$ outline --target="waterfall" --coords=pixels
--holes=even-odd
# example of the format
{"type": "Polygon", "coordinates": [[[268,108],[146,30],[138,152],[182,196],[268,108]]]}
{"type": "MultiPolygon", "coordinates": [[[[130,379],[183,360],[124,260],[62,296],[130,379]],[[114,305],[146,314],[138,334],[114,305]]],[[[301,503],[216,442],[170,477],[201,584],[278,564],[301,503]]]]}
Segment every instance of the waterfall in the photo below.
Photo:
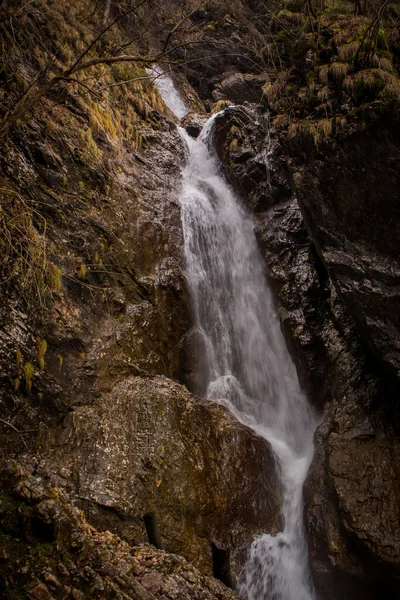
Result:
{"type": "MultiPolygon", "coordinates": [[[[250,600],[313,600],[315,596],[308,569],[307,550],[303,526],[302,486],[313,454],[313,434],[316,424],[316,417],[300,387],[295,367],[284,340],[278,315],[254,232],[254,221],[224,178],[211,143],[216,115],[208,121],[198,139],[193,139],[180,127],[180,133],[187,147],[187,162],[182,173],[181,212],[184,237],[185,269],[193,306],[196,328],[203,341],[204,355],[203,380],[206,384],[206,398],[226,404],[239,420],[252,428],[270,443],[276,458],[282,483],[284,530],[276,535],[264,534],[255,539],[249,551],[240,593],[250,600]]],[[[159,86],[161,95],[167,84],[169,101],[174,94],[179,97],[170,79],[164,80],[163,87],[159,86]]]]}

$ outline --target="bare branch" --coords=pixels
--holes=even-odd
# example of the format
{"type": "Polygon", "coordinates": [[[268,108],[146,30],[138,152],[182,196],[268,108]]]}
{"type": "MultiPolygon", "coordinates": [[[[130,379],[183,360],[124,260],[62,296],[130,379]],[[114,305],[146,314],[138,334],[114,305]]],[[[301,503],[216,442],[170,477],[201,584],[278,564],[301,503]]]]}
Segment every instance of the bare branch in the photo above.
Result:
{"type": "Polygon", "coordinates": [[[23,433],[26,433],[19,430],[11,423],[5,420],[0,418],[0,422],[1,422],[6,425],[13,429],[20,437],[26,449],[29,450],[29,449],[23,437],[22,436],[23,433]]]}
{"type": "Polygon", "coordinates": [[[141,0],[138,4],[123,13],[119,16],[101,31],[95,39],[88,45],[75,62],[67,71],[68,76],[76,71],[76,67],[87,54],[101,38],[108,31],[116,24],[124,18],[135,11],[148,0],[141,0]]]}

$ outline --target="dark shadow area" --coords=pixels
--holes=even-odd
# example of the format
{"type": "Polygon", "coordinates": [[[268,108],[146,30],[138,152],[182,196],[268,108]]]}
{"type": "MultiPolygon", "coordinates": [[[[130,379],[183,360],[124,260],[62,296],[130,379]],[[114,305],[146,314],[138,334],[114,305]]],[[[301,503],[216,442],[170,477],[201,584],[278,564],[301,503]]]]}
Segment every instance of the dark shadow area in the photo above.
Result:
{"type": "Polygon", "coordinates": [[[229,549],[225,549],[219,548],[212,542],[212,552],[213,574],[214,577],[219,580],[223,583],[228,587],[232,588],[232,582],[230,570],[230,553],[229,549]]]}
{"type": "Polygon", "coordinates": [[[150,544],[154,546],[158,549],[162,549],[162,543],[155,514],[154,511],[150,513],[146,514],[143,518],[145,525],[147,536],[150,544]]]}

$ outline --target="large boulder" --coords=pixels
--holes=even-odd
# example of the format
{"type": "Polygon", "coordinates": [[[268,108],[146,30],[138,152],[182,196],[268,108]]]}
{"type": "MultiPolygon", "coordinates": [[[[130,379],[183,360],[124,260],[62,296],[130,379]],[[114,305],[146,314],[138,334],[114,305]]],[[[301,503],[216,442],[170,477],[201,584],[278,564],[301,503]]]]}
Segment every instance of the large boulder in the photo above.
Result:
{"type": "Polygon", "coordinates": [[[359,397],[355,397],[349,389],[349,396],[336,406],[318,431],[316,438],[316,454],[305,485],[306,521],[313,576],[320,600],[369,600],[398,598],[400,591],[400,545],[399,540],[400,500],[399,470],[400,441],[391,428],[386,426],[381,411],[369,403],[365,406],[360,406],[360,399],[367,397],[368,389],[359,397]]]}
{"type": "Polygon", "coordinates": [[[131,543],[147,540],[143,518],[147,515],[158,532],[159,542],[166,550],[183,555],[204,573],[213,573],[212,544],[229,556],[232,576],[238,576],[251,540],[257,533],[278,531],[280,526],[280,486],[275,463],[269,444],[235,419],[223,406],[194,398],[184,387],[161,376],[147,379],[131,377],[117,384],[111,392],[99,398],[94,405],[79,407],[70,415],[56,439],[52,441],[43,436],[43,444],[51,448],[41,461],[39,471],[49,476],[60,486],[67,486],[74,495],[82,501],[89,519],[98,527],[113,530],[131,543]]]}
{"type": "Polygon", "coordinates": [[[89,525],[81,512],[74,506],[64,490],[54,487],[36,473],[24,469],[18,464],[10,462],[0,472],[1,491],[0,508],[0,598],[28,598],[32,600],[166,600],[238,600],[238,596],[217,580],[203,575],[181,557],[156,549],[149,545],[131,546],[109,531],[101,531],[89,525]]]}

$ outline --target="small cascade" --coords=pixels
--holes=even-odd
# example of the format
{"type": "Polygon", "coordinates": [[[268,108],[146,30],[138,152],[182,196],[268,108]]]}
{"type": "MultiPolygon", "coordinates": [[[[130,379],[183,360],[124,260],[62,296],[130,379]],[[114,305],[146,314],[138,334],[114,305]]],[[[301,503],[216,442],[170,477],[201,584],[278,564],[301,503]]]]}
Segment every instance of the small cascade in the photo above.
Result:
{"type": "Polygon", "coordinates": [[[154,78],[154,82],[164,102],[173,113],[181,120],[189,111],[184,102],[179,95],[176,90],[172,80],[159,66],[153,66],[146,70],[148,75],[154,78]]]}
{"type": "MultiPolygon", "coordinates": [[[[181,206],[186,272],[197,327],[205,350],[203,380],[207,385],[206,398],[226,404],[237,418],[268,440],[276,457],[282,481],[284,530],[277,535],[263,534],[254,541],[249,551],[241,593],[250,600],[313,600],[315,596],[308,569],[307,550],[303,526],[302,486],[313,454],[313,434],[316,424],[316,417],[301,389],[294,364],[285,344],[276,307],[266,276],[264,264],[255,237],[253,220],[224,178],[212,144],[213,129],[217,114],[208,121],[198,139],[194,140],[180,127],[180,133],[187,147],[187,163],[182,172],[181,206]]],[[[178,101],[171,96],[179,97],[171,81],[157,79],[156,83],[162,95],[167,87],[166,101],[171,106],[178,101]]]]}

